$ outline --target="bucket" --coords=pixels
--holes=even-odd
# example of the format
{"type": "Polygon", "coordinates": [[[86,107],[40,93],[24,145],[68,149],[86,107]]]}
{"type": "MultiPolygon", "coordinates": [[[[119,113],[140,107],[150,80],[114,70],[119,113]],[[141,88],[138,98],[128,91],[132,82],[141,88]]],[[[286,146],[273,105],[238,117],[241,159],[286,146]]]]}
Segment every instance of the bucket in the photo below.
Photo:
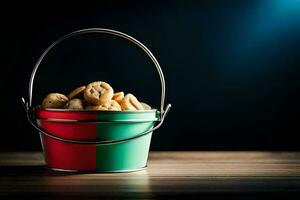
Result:
{"type": "Polygon", "coordinates": [[[75,31],[60,38],[47,48],[37,62],[32,72],[29,84],[29,99],[27,102],[22,98],[23,105],[26,111],[29,122],[37,129],[40,136],[46,163],[48,168],[55,170],[68,171],[85,171],[108,172],[127,172],[145,169],[147,166],[148,155],[153,131],[157,129],[163,124],[165,117],[171,106],[169,103],[164,110],[165,90],[165,83],[163,74],[160,66],[158,62],[151,52],[141,42],[126,34],[115,30],[100,28],[92,28],[75,31]],[[161,101],[160,112],[156,109],[136,111],[103,111],[81,110],[55,109],[47,109],[32,105],[32,95],[34,79],[37,70],[41,62],[50,50],[59,43],[68,38],[89,33],[99,33],[117,36],[128,40],[142,49],[152,60],[159,74],[161,85],[161,101]]]}

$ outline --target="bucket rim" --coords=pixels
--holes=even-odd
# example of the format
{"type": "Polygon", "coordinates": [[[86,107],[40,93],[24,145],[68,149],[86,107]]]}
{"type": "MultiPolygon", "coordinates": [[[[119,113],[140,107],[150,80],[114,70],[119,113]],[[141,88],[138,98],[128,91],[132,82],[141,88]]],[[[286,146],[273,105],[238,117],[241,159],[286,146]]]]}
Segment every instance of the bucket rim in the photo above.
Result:
{"type": "Polygon", "coordinates": [[[143,113],[156,112],[160,113],[161,112],[157,110],[159,109],[154,108],[149,110],[120,110],[122,111],[116,110],[94,110],[76,109],[68,109],[50,108],[42,108],[40,105],[35,107],[37,108],[35,109],[45,111],[63,112],[76,112],[93,113],[99,113],[103,112],[108,113],[119,113],[117,114],[124,113],[143,113]]]}
{"type": "Polygon", "coordinates": [[[49,170],[55,171],[58,172],[63,172],[79,174],[82,173],[105,173],[122,173],[135,172],[144,170],[148,168],[148,166],[146,165],[143,167],[126,169],[110,170],[97,170],[99,169],[88,170],[82,169],[84,170],[78,169],[80,170],[69,169],[55,168],[47,166],[46,168],[49,170]]]}
{"type": "Polygon", "coordinates": [[[65,119],[47,118],[36,118],[37,121],[47,122],[60,123],[68,123],[85,124],[94,124],[111,123],[140,123],[151,122],[155,122],[159,120],[159,118],[145,119],[139,119],[121,120],[85,120],[81,120],[69,119],[65,119]]]}

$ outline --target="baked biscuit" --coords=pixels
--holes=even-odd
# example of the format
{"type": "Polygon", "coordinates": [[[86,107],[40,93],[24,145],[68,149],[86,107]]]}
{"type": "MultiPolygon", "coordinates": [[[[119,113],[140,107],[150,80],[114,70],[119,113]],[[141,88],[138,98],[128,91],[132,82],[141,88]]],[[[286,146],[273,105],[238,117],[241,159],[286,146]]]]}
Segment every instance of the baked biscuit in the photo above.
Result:
{"type": "Polygon", "coordinates": [[[42,103],[42,107],[45,108],[63,108],[68,101],[69,100],[65,95],[58,93],[51,93],[47,95],[44,99],[42,103]]]}
{"type": "Polygon", "coordinates": [[[150,106],[147,104],[143,102],[141,102],[142,106],[143,106],[144,110],[151,110],[151,106],[150,106]]]}
{"type": "Polygon", "coordinates": [[[109,103],[112,99],[114,92],[112,87],[107,83],[100,81],[96,82],[93,82],[87,85],[85,90],[84,91],[84,97],[86,101],[90,104],[95,105],[95,106],[107,103],[109,103]]]}
{"type": "Polygon", "coordinates": [[[123,111],[124,110],[144,110],[144,109],[143,105],[139,102],[135,96],[129,93],[129,94],[126,95],[123,99],[120,104],[123,111]]]}
{"type": "Polygon", "coordinates": [[[66,109],[84,109],[84,104],[82,100],[77,98],[73,99],[67,102],[65,106],[63,107],[66,109]]]}
{"type": "Polygon", "coordinates": [[[90,105],[85,108],[88,110],[110,110],[121,111],[121,106],[114,100],[112,100],[108,103],[103,104],[96,106],[90,105]]]}
{"type": "Polygon", "coordinates": [[[70,100],[76,98],[82,98],[83,96],[84,91],[86,87],[87,86],[81,86],[77,88],[73,90],[73,91],[68,94],[68,97],[70,100]]]}
{"type": "Polygon", "coordinates": [[[118,92],[114,93],[114,94],[112,99],[118,102],[118,103],[122,103],[121,102],[124,97],[124,92],[118,92]]]}

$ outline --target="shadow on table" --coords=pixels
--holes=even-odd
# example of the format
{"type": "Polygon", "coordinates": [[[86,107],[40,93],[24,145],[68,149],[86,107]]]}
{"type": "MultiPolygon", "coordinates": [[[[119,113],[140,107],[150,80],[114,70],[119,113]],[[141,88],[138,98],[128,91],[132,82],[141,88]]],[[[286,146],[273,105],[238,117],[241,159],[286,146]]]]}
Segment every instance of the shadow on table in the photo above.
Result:
{"type": "Polygon", "coordinates": [[[19,165],[4,165],[0,166],[0,176],[5,176],[9,177],[14,176],[23,177],[21,176],[27,177],[32,175],[37,176],[48,176],[52,177],[58,176],[56,177],[67,176],[82,175],[87,174],[91,174],[96,172],[88,172],[90,171],[82,172],[71,172],[55,171],[47,168],[46,165],[31,165],[33,166],[27,165],[23,165],[25,166],[19,165]]]}
{"type": "Polygon", "coordinates": [[[22,175],[26,176],[34,174],[35,175],[40,175],[45,174],[45,167],[44,165],[28,166],[23,166],[17,165],[19,166],[13,165],[6,165],[4,166],[0,166],[0,176],[22,176],[22,175]]]}
{"type": "Polygon", "coordinates": [[[45,165],[29,166],[11,166],[0,166],[0,197],[13,197],[23,197],[43,199],[69,199],[97,199],[100,197],[104,197],[116,199],[152,199],[154,198],[147,170],[125,173],[103,173],[89,172],[81,173],[52,171],[47,169],[45,165]]]}

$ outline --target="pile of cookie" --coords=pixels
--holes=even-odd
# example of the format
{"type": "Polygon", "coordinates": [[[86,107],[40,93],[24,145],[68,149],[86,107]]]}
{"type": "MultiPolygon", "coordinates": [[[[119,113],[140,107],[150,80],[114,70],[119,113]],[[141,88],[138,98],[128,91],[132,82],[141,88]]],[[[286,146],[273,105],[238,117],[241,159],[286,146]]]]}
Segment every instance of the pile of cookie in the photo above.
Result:
{"type": "Polygon", "coordinates": [[[71,92],[66,96],[64,94],[56,93],[51,93],[47,95],[44,99],[42,103],[42,108],[68,109],[76,109],[83,110],[81,109],[90,110],[112,110],[116,111],[127,110],[150,110],[151,108],[148,104],[138,101],[134,95],[129,93],[124,96],[124,92],[116,92],[115,94],[113,89],[108,83],[101,81],[97,81],[88,84],[87,86],[82,86],[77,88],[71,92]]]}

